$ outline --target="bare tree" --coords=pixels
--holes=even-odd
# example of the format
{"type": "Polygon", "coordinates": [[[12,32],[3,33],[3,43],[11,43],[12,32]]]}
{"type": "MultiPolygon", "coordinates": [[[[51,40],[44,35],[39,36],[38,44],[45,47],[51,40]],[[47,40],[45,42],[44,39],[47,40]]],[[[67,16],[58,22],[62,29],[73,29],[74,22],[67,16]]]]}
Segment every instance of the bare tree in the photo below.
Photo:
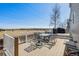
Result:
{"type": "Polygon", "coordinates": [[[51,20],[51,24],[54,24],[54,28],[58,27],[57,26],[58,19],[60,18],[60,6],[57,4],[55,4],[54,8],[52,10],[51,20]]]}
{"type": "Polygon", "coordinates": [[[70,19],[67,19],[67,32],[69,32],[70,26],[70,19]]]}
{"type": "MultiPolygon", "coordinates": [[[[52,10],[52,13],[50,23],[50,27],[52,25],[53,26],[54,24],[54,29],[58,28],[57,27],[57,24],[58,20],[60,17],[60,6],[57,4],[56,3],[52,10]]],[[[56,34],[56,31],[55,32],[56,34]]]]}

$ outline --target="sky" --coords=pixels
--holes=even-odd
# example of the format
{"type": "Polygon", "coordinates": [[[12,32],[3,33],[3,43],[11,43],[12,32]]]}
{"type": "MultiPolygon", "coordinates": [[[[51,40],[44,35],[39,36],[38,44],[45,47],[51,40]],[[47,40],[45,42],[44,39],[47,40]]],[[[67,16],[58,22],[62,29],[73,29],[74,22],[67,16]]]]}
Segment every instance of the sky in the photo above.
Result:
{"type": "MultiPolygon", "coordinates": [[[[50,23],[51,18],[50,18],[52,10],[55,4],[56,3],[0,3],[0,28],[48,28],[50,23]]],[[[69,5],[67,4],[59,4],[60,6],[60,13],[61,11],[60,16],[60,22],[63,23],[67,21],[65,20],[69,18],[69,14],[70,10],[69,9],[69,5]]]]}

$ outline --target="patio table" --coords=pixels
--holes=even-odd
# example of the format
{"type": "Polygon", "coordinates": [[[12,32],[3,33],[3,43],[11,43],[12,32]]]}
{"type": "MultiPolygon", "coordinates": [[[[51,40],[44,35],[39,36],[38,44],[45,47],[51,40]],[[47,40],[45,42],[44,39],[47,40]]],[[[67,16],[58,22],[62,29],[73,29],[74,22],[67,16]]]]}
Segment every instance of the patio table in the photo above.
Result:
{"type": "Polygon", "coordinates": [[[46,33],[43,33],[39,34],[39,35],[43,42],[44,41],[49,41],[51,36],[52,36],[52,34],[46,33]]]}

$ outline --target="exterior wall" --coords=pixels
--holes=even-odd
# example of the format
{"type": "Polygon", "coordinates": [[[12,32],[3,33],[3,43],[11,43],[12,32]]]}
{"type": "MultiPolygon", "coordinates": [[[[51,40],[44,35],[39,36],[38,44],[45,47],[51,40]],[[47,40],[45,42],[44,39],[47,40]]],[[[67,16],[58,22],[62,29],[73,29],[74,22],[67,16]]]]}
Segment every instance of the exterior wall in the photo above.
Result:
{"type": "Polygon", "coordinates": [[[73,37],[73,40],[78,42],[77,44],[76,44],[79,49],[79,5],[78,3],[73,3],[71,4],[70,5],[70,10],[71,8],[70,17],[70,31],[73,37]]]}

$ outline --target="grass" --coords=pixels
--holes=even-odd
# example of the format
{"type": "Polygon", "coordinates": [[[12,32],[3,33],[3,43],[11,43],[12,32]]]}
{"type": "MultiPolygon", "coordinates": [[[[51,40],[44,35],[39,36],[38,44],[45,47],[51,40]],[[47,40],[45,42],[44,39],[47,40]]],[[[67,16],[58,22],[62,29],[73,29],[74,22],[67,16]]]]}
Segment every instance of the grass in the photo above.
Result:
{"type": "Polygon", "coordinates": [[[3,36],[4,31],[0,31],[0,38],[4,37],[3,36]]]}
{"type": "Polygon", "coordinates": [[[34,29],[26,30],[28,29],[24,30],[18,30],[20,29],[16,30],[17,29],[13,30],[0,31],[0,38],[2,38],[4,33],[6,33],[12,36],[17,36],[27,34],[37,32],[44,32],[48,30],[39,30],[41,29],[37,30],[39,29],[35,30],[34,29]]]}

